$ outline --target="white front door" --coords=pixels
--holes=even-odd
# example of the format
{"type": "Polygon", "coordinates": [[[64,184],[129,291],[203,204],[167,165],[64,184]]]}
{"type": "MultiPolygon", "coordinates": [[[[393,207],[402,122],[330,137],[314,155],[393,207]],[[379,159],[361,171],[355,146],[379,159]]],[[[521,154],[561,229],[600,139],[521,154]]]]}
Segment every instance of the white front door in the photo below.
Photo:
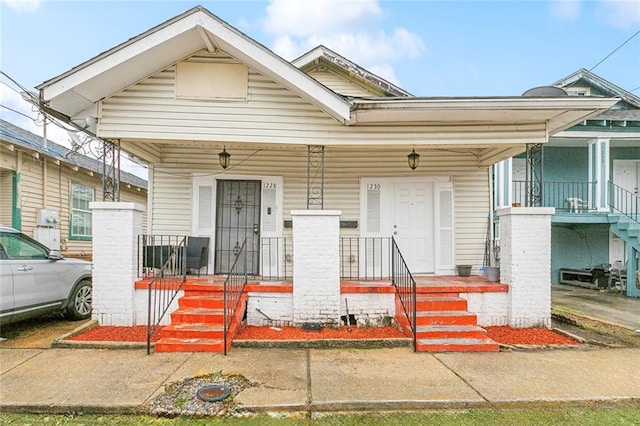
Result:
{"type": "Polygon", "coordinates": [[[410,270],[415,273],[435,273],[434,258],[433,184],[433,182],[407,182],[405,183],[395,183],[394,187],[393,220],[393,235],[404,258],[410,270]]]}
{"type": "Polygon", "coordinates": [[[633,194],[638,195],[638,168],[640,168],[640,162],[628,160],[614,160],[614,171],[613,182],[618,186],[633,194]]]}
{"type": "Polygon", "coordinates": [[[411,272],[416,273],[452,274],[454,270],[453,187],[448,177],[412,179],[400,178],[362,178],[361,183],[361,237],[388,237],[393,236],[411,272]]]}

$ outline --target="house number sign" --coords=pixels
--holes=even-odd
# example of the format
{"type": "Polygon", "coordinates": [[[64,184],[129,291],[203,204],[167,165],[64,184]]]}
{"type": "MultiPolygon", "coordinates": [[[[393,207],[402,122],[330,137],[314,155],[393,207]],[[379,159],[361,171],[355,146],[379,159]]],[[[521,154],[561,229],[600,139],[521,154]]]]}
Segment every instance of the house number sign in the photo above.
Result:
{"type": "Polygon", "coordinates": [[[367,184],[367,190],[372,191],[379,191],[381,188],[381,184],[377,183],[371,183],[367,184]]]}
{"type": "Polygon", "coordinates": [[[277,183],[273,182],[264,182],[263,185],[263,189],[277,189],[277,183]]]}

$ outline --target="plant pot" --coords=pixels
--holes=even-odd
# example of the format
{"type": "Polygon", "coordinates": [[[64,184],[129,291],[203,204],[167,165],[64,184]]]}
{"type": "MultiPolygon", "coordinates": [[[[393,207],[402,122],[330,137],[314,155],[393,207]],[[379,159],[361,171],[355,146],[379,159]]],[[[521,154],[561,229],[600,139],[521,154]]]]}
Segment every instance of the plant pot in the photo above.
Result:
{"type": "Polygon", "coordinates": [[[500,269],[499,267],[486,267],[486,273],[487,281],[492,282],[497,282],[499,281],[500,269]]]}
{"type": "Polygon", "coordinates": [[[471,273],[472,265],[456,265],[458,276],[463,277],[469,277],[471,273]]]}

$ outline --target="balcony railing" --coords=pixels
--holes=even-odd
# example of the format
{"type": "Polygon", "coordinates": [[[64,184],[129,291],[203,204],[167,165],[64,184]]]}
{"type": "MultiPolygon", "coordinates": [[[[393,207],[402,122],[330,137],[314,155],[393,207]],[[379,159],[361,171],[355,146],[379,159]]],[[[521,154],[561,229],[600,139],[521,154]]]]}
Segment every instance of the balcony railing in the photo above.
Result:
{"type": "MultiPolygon", "coordinates": [[[[595,209],[595,198],[596,182],[543,182],[540,192],[541,205],[532,207],[555,207],[557,211],[566,211],[574,213],[584,212],[595,209]]],[[[523,207],[528,206],[530,187],[531,183],[524,181],[513,181],[512,203],[516,203],[523,207]]]]}

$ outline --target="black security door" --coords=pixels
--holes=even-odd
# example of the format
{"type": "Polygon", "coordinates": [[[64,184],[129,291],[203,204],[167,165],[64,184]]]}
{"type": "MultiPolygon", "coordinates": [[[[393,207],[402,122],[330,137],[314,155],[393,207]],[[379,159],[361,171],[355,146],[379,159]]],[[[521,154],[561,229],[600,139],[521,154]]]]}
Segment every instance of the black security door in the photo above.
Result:
{"type": "MultiPolygon", "coordinates": [[[[215,273],[220,274],[229,273],[237,254],[246,238],[245,250],[247,255],[247,273],[251,275],[258,275],[258,247],[260,216],[260,197],[261,181],[217,180],[217,186],[215,267],[215,273]]],[[[244,272],[244,256],[242,256],[239,265],[240,269],[236,269],[236,272],[244,272]]]]}

